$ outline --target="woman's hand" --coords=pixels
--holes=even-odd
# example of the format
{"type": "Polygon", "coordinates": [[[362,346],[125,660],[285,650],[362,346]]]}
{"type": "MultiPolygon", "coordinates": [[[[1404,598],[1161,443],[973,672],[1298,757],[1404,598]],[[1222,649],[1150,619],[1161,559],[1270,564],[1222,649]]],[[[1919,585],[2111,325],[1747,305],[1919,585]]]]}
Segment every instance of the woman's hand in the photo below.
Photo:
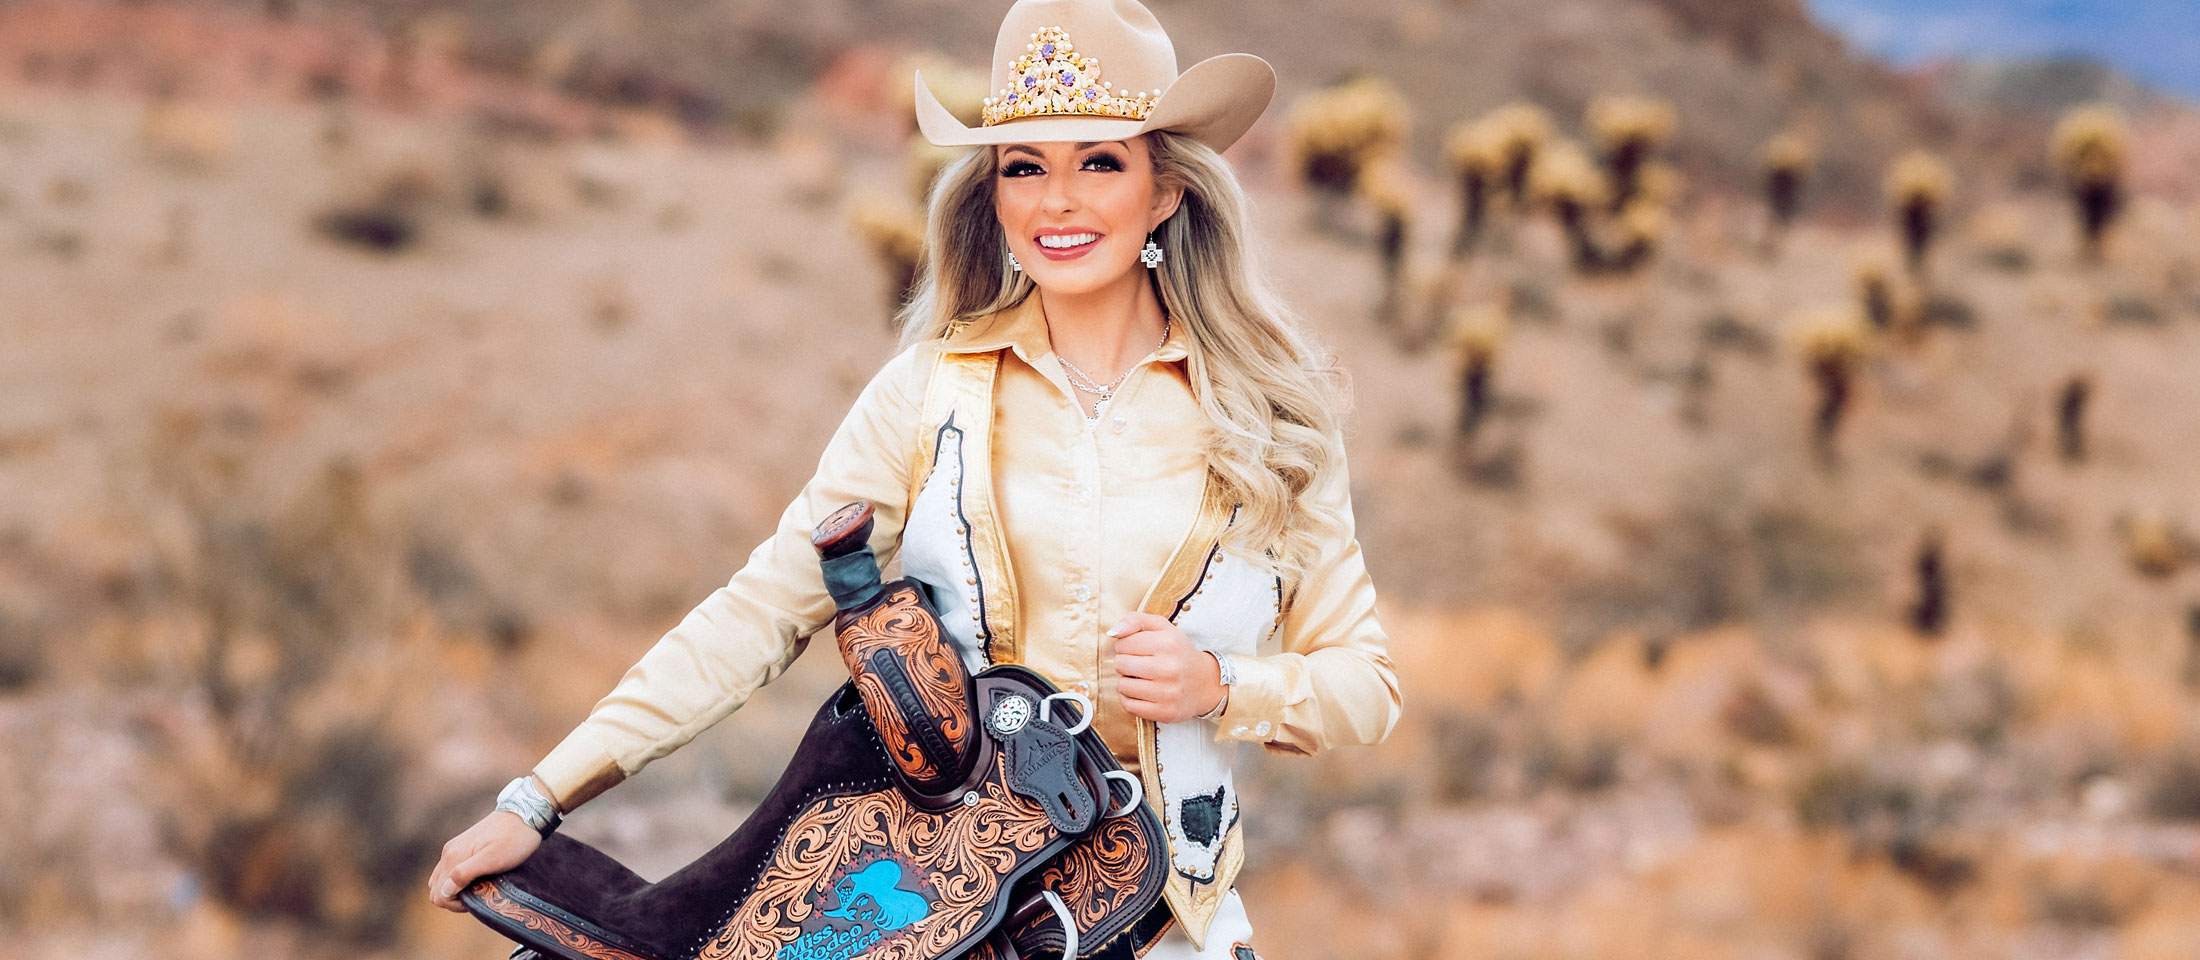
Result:
{"type": "Polygon", "coordinates": [[[465,913],[465,907],[457,899],[457,894],[478,877],[508,870],[524,862],[541,844],[543,837],[516,814],[506,810],[495,810],[445,844],[439,861],[430,873],[429,888],[431,903],[448,910],[465,913]]]}
{"type": "Polygon", "coordinates": [[[1121,678],[1118,688],[1126,713],[1155,722],[1178,722],[1199,717],[1216,707],[1224,695],[1216,658],[1193,646],[1188,637],[1164,617],[1135,611],[1122,618],[1108,634],[1116,638],[1114,664],[1121,678]]]}

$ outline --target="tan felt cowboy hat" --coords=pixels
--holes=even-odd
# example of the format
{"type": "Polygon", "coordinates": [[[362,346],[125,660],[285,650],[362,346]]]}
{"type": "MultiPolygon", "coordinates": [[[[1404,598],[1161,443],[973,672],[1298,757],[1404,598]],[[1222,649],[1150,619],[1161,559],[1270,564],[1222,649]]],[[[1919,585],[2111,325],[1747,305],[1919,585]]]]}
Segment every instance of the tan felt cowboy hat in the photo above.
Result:
{"type": "Polygon", "coordinates": [[[941,146],[1068,141],[1113,141],[1161,129],[1188,135],[1222,152],[1235,142],[1263,112],[1275,91],[1275,71],[1263,58],[1231,52],[1205,59],[1179,74],[1173,45],[1151,12],[1137,0],[1018,0],[1007,12],[996,41],[990,87],[979,127],[967,127],[936,99],[917,70],[914,87],[917,121],[926,140],[941,146]]]}

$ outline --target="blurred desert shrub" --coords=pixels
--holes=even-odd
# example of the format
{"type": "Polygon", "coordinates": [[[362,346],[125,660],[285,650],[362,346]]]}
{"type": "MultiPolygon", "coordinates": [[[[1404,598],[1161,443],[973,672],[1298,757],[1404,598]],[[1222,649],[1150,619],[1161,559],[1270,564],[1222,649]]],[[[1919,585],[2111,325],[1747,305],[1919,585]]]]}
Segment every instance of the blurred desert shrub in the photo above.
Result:
{"type": "Polygon", "coordinates": [[[1502,170],[1503,157],[1485,125],[1470,122],[1457,124],[1447,135],[1445,143],[1445,160],[1459,189],[1460,199],[1459,219],[1449,254],[1455,259],[1465,256],[1480,239],[1486,224],[1490,198],[1502,170]]]}
{"type": "Polygon", "coordinates": [[[1836,437],[1852,406],[1861,364],[1871,344],[1870,327],[1854,304],[1843,304],[1814,308],[1798,314],[1793,331],[1795,348],[1816,391],[1817,403],[1812,420],[1812,438],[1823,460],[1831,460],[1836,437]]]}
{"type": "Polygon", "coordinates": [[[1537,104],[1517,102],[1498,108],[1479,122],[1497,161],[1501,182],[1515,209],[1525,207],[1531,199],[1531,178],[1542,150],[1552,137],[1552,124],[1547,114],[1537,104]]]}
{"type": "Polygon", "coordinates": [[[1284,138],[1289,167],[1297,179],[1316,192],[1318,227],[1335,230],[1338,204],[1357,190],[1365,170],[1402,148],[1410,128],[1410,109],[1402,94],[1380,77],[1364,76],[1306,94],[1286,115],[1284,138]]]}
{"type": "Polygon", "coordinates": [[[1381,284],[1375,316],[1379,324],[1395,329],[1399,326],[1404,301],[1409,218],[1413,203],[1409,193],[1411,188],[1402,162],[1393,155],[1386,155],[1362,171],[1355,188],[1356,197],[1377,215],[1376,247],[1381,273],[1381,284]]]}
{"type": "Polygon", "coordinates": [[[1610,191],[1601,172],[1585,152],[1571,142],[1559,141],[1543,150],[1533,169],[1530,192],[1550,212],[1566,236],[1574,267],[1580,272],[1593,272],[1602,266],[1602,252],[1594,235],[1592,217],[1609,201],[1610,191]]]}
{"type": "Polygon", "coordinates": [[[1645,174],[1650,170],[1656,154],[1672,137],[1677,125],[1677,114],[1671,103],[1660,98],[1615,95],[1596,98],[1588,107],[1587,120],[1600,145],[1602,162],[1610,178],[1610,191],[1607,202],[1614,213],[1624,209],[1643,191],[1645,174]]]}
{"type": "Polygon", "coordinates": [[[1486,303],[1456,310],[1447,324],[1446,337],[1452,353],[1453,368],[1459,384],[1459,413],[1455,425],[1457,436],[1471,439],[1490,414],[1493,400],[1493,381],[1497,361],[1507,337],[1509,324],[1506,309],[1502,303],[1486,303]]]}
{"type": "Polygon", "coordinates": [[[1892,261],[1880,253],[1867,253],[1857,257],[1852,266],[1851,274],[1858,305],[1864,318],[1874,331],[1893,333],[1903,342],[1914,342],[1923,329],[1923,307],[1918,290],[1895,273],[1892,261]]]}
{"type": "Polygon", "coordinates": [[[1904,155],[1896,161],[1887,174],[1885,189],[1905,255],[1905,262],[1912,276],[1922,276],[1933,245],[1944,223],[1954,178],[1945,161],[1931,152],[1918,150],[1904,155]]]}
{"type": "Polygon", "coordinates": [[[893,318],[912,291],[923,255],[924,225],[921,216],[898,205],[872,199],[858,199],[850,209],[849,217],[850,225],[879,261],[888,278],[887,317],[893,318]]]}
{"type": "Polygon", "coordinates": [[[293,496],[272,498],[254,488],[254,465],[269,452],[261,440],[191,410],[170,410],[155,428],[146,466],[157,499],[129,509],[174,512],[182,533],[165,544],[161,563],[175,578],[176,615],[196,621],[195,641],[160,653],[161,685],[182,694],[147,714],[146,735],[158,791],[144,799],[159,810],[168,844],[215,902],[240,915],[295,920],[333,937],[363,943],[392,943],[442,840],[462,827],[491,785],[437,778],[423,759],[449,738],[436,697],[450,647],[430,622],[413,617],[403,548],[374,512],[367,473],[347,459],[331,460],[293,496]]]}
{"type": "Polygon", "coordinates": [[[421,162],[411,160],[370,175],[353,189],[352,195],[337,200],[312,217],[312,228],[327,240],[381,254],[392,255],[406,251],[419,242],[430,207],[447,199],[450,186],[440,170],[421,162]]]}
{"type": "Polygon", "coordinates": [[[2115,109],[2103,104],[2072,109],[2061,118],[2052,136],[2051,151],[2075,206],[2087,259],[2097,261],[2102,253],[2105,232],[2125,204],[2124,172],[2129,136],[2124,119],[2115,109]]]}
{"type": "Polygon", "coordinates": [[[1775,246],[1800,213],[1804,189],[1816,160],[1816,147],[1799,133],[1789,131],[1776,135],[1761,149],[1762,187],[1770,224],[1766,240],[1768,249],[1775,246]]]}

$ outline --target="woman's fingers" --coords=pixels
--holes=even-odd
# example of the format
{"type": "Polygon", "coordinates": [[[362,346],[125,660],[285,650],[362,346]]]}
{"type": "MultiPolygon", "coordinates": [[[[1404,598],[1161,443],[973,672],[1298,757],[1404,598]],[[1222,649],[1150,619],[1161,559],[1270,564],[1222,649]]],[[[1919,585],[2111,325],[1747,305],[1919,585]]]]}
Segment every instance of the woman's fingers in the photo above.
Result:
{"type": "Polygon", "coordinates": [[[1137,632],[1165,629],[1174,626],[1170,621],[1157,615],[1134,611],[1124,615],[1108,632],[1108,637],[1124,637],[1137,632]]]}
{"type": "Polygon", "coordinates": [[[429,893],[432,904],[447,910],[463,911],[463,907],[455,898],[459,887],[453,875],[459,863],[472,853],[468,850],[452,849],[459,841],[465,839],[463,834],[446,846],[443,857],[429,874],[429,893]]]}
{"type": "Polygon", "coordinates": [[[457,894],[481,876],[510,869],[525,861],[541,843],[541,836],[514,814],[493,812],[445,845],[442,858],[430,875],[430,899],[436,906],[462,913],[465,909],[457,894]]]}
{"type": "Polygon", "coordinates": [[[1175,693],[1172,688],[1156,681],[1143,678],[1126,676],[1118,684],[1118,692],[1125,701],[1134,700],[1157,704],[1166,703],[1175,699],[1175,693]]]}

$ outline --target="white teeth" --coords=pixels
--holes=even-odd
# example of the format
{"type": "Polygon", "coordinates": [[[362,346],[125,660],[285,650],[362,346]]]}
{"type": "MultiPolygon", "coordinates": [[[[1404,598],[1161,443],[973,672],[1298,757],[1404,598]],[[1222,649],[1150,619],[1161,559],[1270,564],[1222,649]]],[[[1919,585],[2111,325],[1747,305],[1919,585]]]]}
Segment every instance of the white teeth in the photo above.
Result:
{"type": "Polygon", "coordinates": [[[1098,235],[1091,232],[1071,235],[1050,235],[1038,237],[1038,242],[1043,246],[1051,248],[1066,248],[1080,245],[1098,240],[1098,235]]]}

